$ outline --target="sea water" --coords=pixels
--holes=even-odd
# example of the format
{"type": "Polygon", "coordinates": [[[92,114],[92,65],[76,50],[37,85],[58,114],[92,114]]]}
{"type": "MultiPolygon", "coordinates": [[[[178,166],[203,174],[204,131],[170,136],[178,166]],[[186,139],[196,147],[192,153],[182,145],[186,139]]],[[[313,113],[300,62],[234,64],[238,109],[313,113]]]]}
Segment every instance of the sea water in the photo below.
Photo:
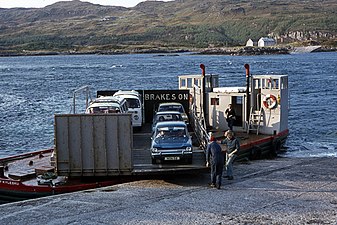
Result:
{"type": "MultiPolygon", "coordinates": [[[[245,74],[244,63],[250,64],[252,74],[285,74],[289,75],[290,100],[289,123],[290,134],[287,143],[288,150],[286,156],[293,157],[337,156],[337,52],[327,53],[294,54],[286,55],[251,56],[196,55],[190,54],[170,54],[166,55],[150,54],[118,55],[78,55],[7,57],[0,58],[0,157],[9,156],[53,147],[54,141],[54,114],[71,112],[73,91],[81,86],[89,85],[92,97],[97,90],[166,89],[178,89],[178,75],[187,74],[201,74],[200,63],[205,64],[207,73],[220,75],[220,86],[245,86],[245,74]]],[[[85,111],[84,94],[79,96],[78,110],[85,111]]]]}

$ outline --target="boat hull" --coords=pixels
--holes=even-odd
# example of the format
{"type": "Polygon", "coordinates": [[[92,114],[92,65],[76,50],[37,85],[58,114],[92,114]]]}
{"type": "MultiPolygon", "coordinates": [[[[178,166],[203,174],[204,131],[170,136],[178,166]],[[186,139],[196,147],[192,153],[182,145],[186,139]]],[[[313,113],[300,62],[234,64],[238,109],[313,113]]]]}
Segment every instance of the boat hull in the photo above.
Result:
{"type": "Polygon", "coordinates": [[[266,137],[261,136],[261,138],[256,138],[258,139],[246,142],[244,140],[241,146],[240,152],[238,155],[238,160],[247,158],[251,160],[269,157],[274,157],[281,152],[282,152],[282,149],[285,145],[285,143],[289,133],[289,130],[285,130],[276,135],[272,136],[264,136],[266,137]]]}
{"type": "Polygon", "coordinates": [[[93,181],[86,183],[80,183],[81,179],[75,182],[79,184],[69,184],[62,186],[54,186],[56,187],[45,185],[26,185],[20,181],[16,181],[9,179],[0,178],[0,199],[3,201],[18,201],[27,199],[38,198],[47,196],[60,194],[73,192],[80,191],[102,187],[108,186],[120,183],[123,181],[118,178],[110,178],[110,180],[104,181],[93,181]]]}

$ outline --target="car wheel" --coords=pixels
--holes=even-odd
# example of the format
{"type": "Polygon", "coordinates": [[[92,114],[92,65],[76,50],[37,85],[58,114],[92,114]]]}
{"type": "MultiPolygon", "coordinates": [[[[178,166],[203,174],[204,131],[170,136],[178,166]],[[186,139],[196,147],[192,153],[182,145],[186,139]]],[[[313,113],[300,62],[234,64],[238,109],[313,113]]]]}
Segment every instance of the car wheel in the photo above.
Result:
{"type": "Polygon", "coordinates": [[[152,164],[156,164],[157,162],[157,160],[152,158],[152,164]]]}
{"type": "Polygon", "coordinates": [[[186,161],[187,164],[192,164],[192,158],[187,158],[186,161]]]}

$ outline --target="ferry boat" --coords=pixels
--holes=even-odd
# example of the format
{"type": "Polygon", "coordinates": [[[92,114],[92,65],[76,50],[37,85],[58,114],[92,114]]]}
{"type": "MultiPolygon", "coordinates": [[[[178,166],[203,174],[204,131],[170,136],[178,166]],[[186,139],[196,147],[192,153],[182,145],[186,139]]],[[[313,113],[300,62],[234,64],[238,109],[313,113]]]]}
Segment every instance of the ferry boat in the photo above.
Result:
{"type": "MultiPolygon", "coordinates": [[[[75,113],[75,98],[74,102],[74,113],[55,115],[55,144],[54,148],[0,159],[0,200],[15,201],[106,186],[154,175],[159,175],[196,172],[206,170],[204,150],[207,146],[211,133],[219,139],[224,138],[223,134],[228,128],[224,114],[227,105],[232,104],[236,112],[236,120],[233,129],[241,145],[238,160],[274,156],[279,152],[284,145],[288,134],[288,116],[289,106],[288,79],[287,75],[251,75],[246,64],[246,87],[219,87],[219,76],[206,74],[204,65],[201,65],[202,73],[198,75],[179,75],[179,90],[136,90],[141,97],[143,121],[141,131],[134,131],[132,126],[133,118],[133,113],[75,113]],[[153,164],[151,156],[151,140],[153,115],[159,104],[167,102],[177,102],[182,104],[189,117],[189,129],[193,144],[191,158],[188,163],[170,160],[179,157],[168,157],[159,163],[153,164]]],[[[160,154],[160,149],[156,149],[156,154],[160,154]]],[[[86,86],[83,90],[88,90],[86,86]]]]}

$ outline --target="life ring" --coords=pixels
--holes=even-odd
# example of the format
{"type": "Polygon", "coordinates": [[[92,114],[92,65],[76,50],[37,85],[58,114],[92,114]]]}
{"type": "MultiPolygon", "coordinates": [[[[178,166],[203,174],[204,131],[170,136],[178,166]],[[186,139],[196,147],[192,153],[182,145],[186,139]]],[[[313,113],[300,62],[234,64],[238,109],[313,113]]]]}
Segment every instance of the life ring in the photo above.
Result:
{"type": "Polygon", "coordinates": [[[275,96],[273,95],[268,94],[268,95],[265,96],[263,100],[263,104],[265,108],[272,109],[276,108],[277,104],[277,100],[275,96]]]}

